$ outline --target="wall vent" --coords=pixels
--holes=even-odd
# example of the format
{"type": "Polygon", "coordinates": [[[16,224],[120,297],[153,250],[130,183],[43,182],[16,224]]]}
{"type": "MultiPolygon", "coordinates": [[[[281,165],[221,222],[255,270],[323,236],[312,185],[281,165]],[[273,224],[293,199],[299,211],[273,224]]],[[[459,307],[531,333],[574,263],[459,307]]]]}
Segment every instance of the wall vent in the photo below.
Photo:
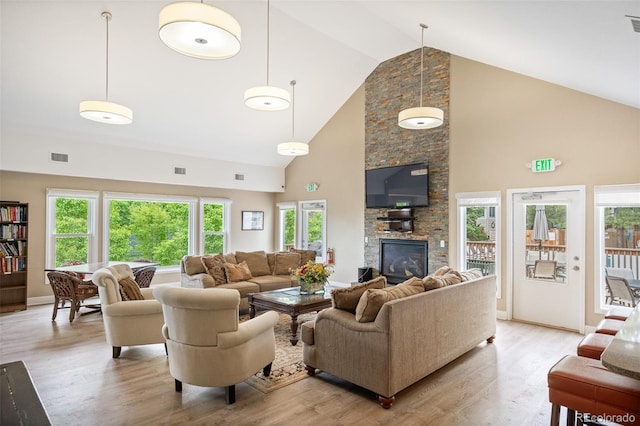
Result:
{"type": "Polygon", "coordinates": [[[244,175],[242,174],[235,174],[235,180],[240,181],[244,181],[244,175]]]}
{"type": "Polygon", "coordinates": [[[634,32],[640,33],[640,18],[639,16],[626,15],[624,16],[630,18],[630,19],[634,32]]]}
{"type": "Polygon", "coordinates": [[[175,167],[174,170],[174,174],[181,175],[186,175],[186,168],[182,167],[175,167]]]}
{"type": "Polygon", "coordinates": [[[50,156],[51,161],[58,162],[63,162],[68,163],[69,159],[68,158],[68,154],[58,153],[51,153],[50,156]]]}

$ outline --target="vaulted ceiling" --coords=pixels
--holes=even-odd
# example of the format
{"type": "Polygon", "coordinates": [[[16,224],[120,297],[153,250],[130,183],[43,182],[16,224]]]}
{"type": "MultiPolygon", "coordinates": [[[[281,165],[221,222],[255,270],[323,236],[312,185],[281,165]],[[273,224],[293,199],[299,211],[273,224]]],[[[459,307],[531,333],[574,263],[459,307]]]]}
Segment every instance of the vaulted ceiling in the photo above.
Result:
{"type": "MultiPolygon", "coordinates": [[[[156,0],[125,1],[77,0],[0,0],[2,125],[61,133],[91,143],[111,144],[243,163],[284,167],[292,158],[277,155],[275,145],[292,139],[292,111],[262,112],[249,109],[243,104],[243,93],[248,88],[266,83],[267,35],[267,1],[206,1],[236,17],[242,28],[242,46],[239,55],[223,61],[207,61],[185,57],[167,48],[158,37],[158,13],[170,1],[156,0]],[[114,16],[109,25],[109,100],[132,107],[135,122],[123,126],[105,125],[82,119],[77,112],[80,100],[105,98],[105,23],[99,14],[106,9],[114,16]]],[[[380,62],[420,47],[420,22],[428,25],[424,44],[450,53],[631,106],[640,108],[640,33],[633,31],[631,16],[640,17],[640,1],[336,1],[272,0],[270,4],[270,83],[290,91],[289,82],[295,78],[295,140],[308,143],[380,62]]]]}

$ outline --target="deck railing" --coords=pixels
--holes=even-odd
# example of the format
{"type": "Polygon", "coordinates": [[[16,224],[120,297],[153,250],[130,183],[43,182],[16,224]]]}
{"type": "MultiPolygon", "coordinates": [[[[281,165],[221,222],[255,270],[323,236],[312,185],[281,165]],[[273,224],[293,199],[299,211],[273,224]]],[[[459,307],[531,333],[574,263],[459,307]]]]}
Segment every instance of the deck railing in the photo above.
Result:
{"type": "MultiPolygon", "coordinates": [[[[484,270],[489,270],[494,271],[495,265],[495,242],[489,241],[472,242],[468,240],[467,245],[467,267],[479,267],[484,270]]],[[[606,262],[606,266],[618,268],[627,268],[632,270],[635,277],[640,277],[640,249],[622,248],[605,248],[606,262]]],[[[540,250],[545,253],[544,257],[551,260],[558,259],[558,253],[566,253],[566,246],[562,245],[549,245],[527,244],[526,250],[530,252],[537,252],[540,250]]]]}

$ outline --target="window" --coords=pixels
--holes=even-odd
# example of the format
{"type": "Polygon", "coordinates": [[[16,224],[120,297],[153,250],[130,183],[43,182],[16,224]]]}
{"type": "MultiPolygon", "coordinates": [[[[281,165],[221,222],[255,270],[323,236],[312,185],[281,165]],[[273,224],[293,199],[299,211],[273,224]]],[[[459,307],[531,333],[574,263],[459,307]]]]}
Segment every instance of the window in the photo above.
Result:
{"type": "Polygon", "coordinates": [[[594,187],[595,195],[595,268],[594,279],[596,287],[595,292],[595,305],[596,312],[604,312],[607,308],[607,290],[605,278],[605,268],[609,267],[629,269],[637,280],[640,276],[640,184],[631,184],[629,185],[618,185],[598,186],[594,187]]]}
{"type": "Polygon", "coordinates": [[[277,204],[279,211],[279,236],[278,249],[281,251],[288,251],[295,246],[296,224],[296,203],[279,203],[277,204]]]}
{"type": "Polygon", "coordinates": [[[177,197],[120,193],[104,193],[104,249],[104,257],[111,261],[130,261],[145,260],[159,262],[161,266],[177,266],[184,255],[195,252],[195,209],[198,199],[191,197],[177,197]]]}
{"type": "Polygon", "coordinates": [[[72,262],[94,262],[98,261],[96,228],[97,220],[97,207],[98,193],[91,191],[82,191],[51,189],[47,189],[47,218],[46,267],[51,268],[72,262]]]}
{"type": "Polygon", "coordinates": [[[500,239],[500,192],[483,192],[481,193],[461,193],[456,195],[458,212],[458,250],[457,257],[458,261],[457,268],[463,270],[478,268],[482,270],[484,275],[493,274],[498,275],[497,288],[497,298],[501,298],[501,286],[499,280],[499,271],[500,247],[497,243],[500,239]]]}
{"type": "Polygon", "coordinates": [[[201,252],[204,254],[223,253],[227,253],[228,216],[230,201],[219,199],[201,199],[201,210],[200,214],[202,226],[201,227],[201,252]]]}
{"type": "Polygon", "coordinates": [[[326,256],[326,201],[322,200],[317,201],[308,201],[300,202],[300,236],[299,234],[300,242],[299,247],[303,249],[316,250],[316,262],[325,262],[326,256]]]}

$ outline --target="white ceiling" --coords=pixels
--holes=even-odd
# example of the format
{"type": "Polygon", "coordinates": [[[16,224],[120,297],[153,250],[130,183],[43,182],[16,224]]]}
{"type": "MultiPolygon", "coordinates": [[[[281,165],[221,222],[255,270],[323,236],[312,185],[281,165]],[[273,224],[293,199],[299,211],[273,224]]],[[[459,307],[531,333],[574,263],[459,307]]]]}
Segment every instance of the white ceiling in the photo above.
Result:
{"type": "MultiPolygon", "coordinates": [[[[243,105],[244,89],[266,83],[266,1],[206,1],[236,17],[242,27],[242,47],[239,55],[224,61],[204,61],[183,56],[167,48],[157,36],[159,10],[171,1],[157,0],[124,1],[78,0],[0,0],[1,28],[1,125],[61,133],[91,143],[109,144],[251,164],[284,167],[292,158],[276,155],[276,144],[291,140],[291,109],[279,112],[257,112],[243,105]],[[123,126],[104,125],[83,119],[77,114],[79,101],[105,98],[105,24],[100,15],[103,10],[110,10],[109,100],[129,106],[134,112],[134,124],[123,126]]],[[[640,33],[635,33],[628,15],[640,16],[640,1],[331,1],[271,0],[270,83],[289,90],[289,82],[295,78],[295,140],[308,143],[380,62],[420,47],[420,22],[428,25],[424,44],[447,52],[631,106],[640,108],[640,33]]]]}

